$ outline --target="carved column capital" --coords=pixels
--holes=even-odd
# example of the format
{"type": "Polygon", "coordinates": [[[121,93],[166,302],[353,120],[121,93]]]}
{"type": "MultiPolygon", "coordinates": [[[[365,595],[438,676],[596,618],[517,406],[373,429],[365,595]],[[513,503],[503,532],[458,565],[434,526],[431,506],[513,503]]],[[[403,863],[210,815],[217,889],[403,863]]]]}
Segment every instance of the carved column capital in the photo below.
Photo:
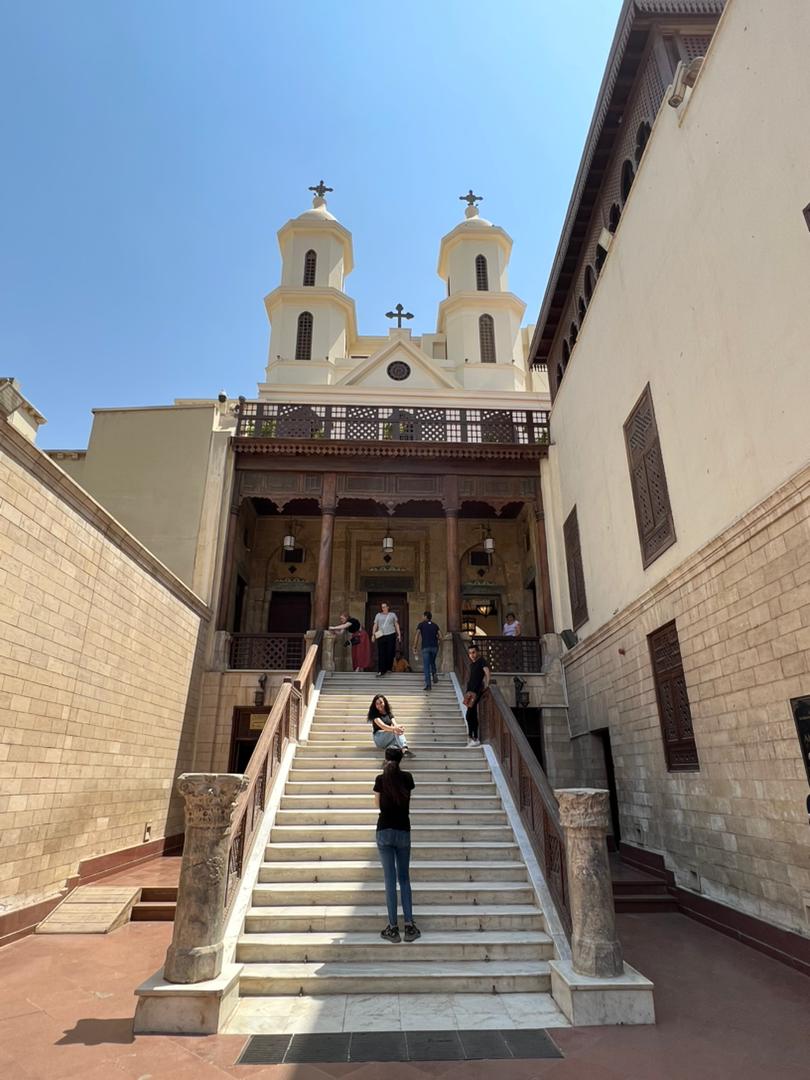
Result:
{"type": "Polygon", "coordinates": [[[187,773],[180,776],[177,781],[177,791],[185,799],[186,827],[215,829],[230,828],[233,811],[239,796],[248,786],[248,779],[240,774],[219,774],[187,773]]]}
{"type": "Polygon", "coordinates": [[[597,829],[606,834],[610,828],[610,815],[609,794],[606,790],[594,789],[559,789],[554,791],[559,803],[560,820],[563,828],[580,829],[597,829]]]}

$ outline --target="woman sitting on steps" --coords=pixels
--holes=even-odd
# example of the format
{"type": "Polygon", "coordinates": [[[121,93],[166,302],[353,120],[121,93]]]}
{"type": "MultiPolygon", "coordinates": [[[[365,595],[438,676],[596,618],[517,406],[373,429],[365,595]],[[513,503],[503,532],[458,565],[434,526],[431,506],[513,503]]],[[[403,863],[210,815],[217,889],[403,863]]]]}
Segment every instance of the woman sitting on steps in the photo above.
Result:
{"type": "Polygon", "coordinates": [[[415,756],[408,746],[403,726],[395,723],[388,700],[382,695],[376,695],[373,699],[369,709],[367,719],[372,725],[372,733],[375,745],[380,749],[385,749],[391,746],[396,746],[407,756],[415,756]]]}

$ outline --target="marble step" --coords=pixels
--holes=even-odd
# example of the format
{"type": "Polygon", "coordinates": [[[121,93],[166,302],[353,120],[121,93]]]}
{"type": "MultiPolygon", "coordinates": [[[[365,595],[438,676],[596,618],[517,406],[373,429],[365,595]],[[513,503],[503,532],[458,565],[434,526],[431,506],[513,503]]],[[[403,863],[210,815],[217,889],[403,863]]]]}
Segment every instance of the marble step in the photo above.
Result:
{"type": "MultiPolygon", "coordinates": [[[[307,810],[330,809],[375,809],[374,797],[370,783],[359,793],[325,794],[308,793],[304,794],[285,793],[281,800],[281,810],[303,809],[307,810]]],[[[421,783],[411,797],[410,806],[413,811],[431,808],[447,810],[501,810],[502,806],[500,798],[496,795],[489,796],[475,795],[450,795],[449,793],[425,794],[421,783]]]]}
{"type": "MultiPolygon", "coordinates": [[[[256,933],[242,936],[237,944],[236,961],[246,963],[266,962],[281,963],[374,962],[381,958],[387,963],[392,957],[385,952],[392,947],[376,933],[333,932],[329,933],[256,933]]],[[[408,945],[408,960],[435,962],[513,960],[548,960],[553,958],[554,947],[551,938],[543,931],[435,931],[408,945]]]]}
{"type": "MultiPolygon", "coordinates": [[[[252,899],[253,907],[299,905],[340,905],[381,906],[385,904],[385,888],[380,876],[374,881],[298,883],[294,882],[259,883],[253,888],[252,899]]],[[[413,881],[412,886],[414,908],[418,909],[428,905],[455,905],[492,906],[500,904],[531,904],[535,899],[533,888],[528,882],[464,881],[413,881]]]]}
{"type": "MultiPolygon", "coordinates": [[[[295,758],[298,768],[333,768],[339,770],[346,768],[372,768],[384,761],[382,752],[369,738],[368,743],[355,747],[342,748],[333,752],[323,746],[304,744],[297,748],[295,758]]],[[[429,747],[413,748],[416,754],[405,759],[409,771],[416,769],[436,769],[446,764],[460,768],[486,766],[482,748],[461,746],[456,749],[440,749],[429,747]]]]}
{"type": "MultiPolygon", "coordinates": [[[[370,830],[367,840],[312,842],[303,845],[300,841],[277,841],[267,845],[265,849],[265,861],[270,862],[282,861],[329,862],[337,860],[378,859],[378,853],[373,834],[370,830]]],[[[520,850],[512,837],[507,841],[468,841],[462,845],[456,842],[440,842],[420,841],[413,837],[411,850],[412,860],[494,861],[520,859],[520,850]]]]}
{"type": "MultiPolygon", "coordinates": [[[[379,858],[365,860],[351,859],[333,861],[313,860],[286,861],[276,860],[263,863],[259,871],[258,881],[262,883],[279,882],[379,881],[381,872],[379,858]]],[[[470,881],[513,881],[526,882],[528,877],[525,864],[517,859],[512,861],[502,860],[476,861],[474,860],[438,860],[410,861],[411,882],[428,881],[452,882],[457,880],[470,881]]]]}
{"type": "MultiPolygon", "coordinates": [[[[313,809],[298,808],[294,809],[278,809],[275,818],[275,826],[295,825],[312,826],[354,824],[373,824],[376,828],[379,812],[373,805],[367,808],[350,808],[328,809],[321,807],[313,809]]],[[[446,825],[456,825],[461,827],[505,825],[509,822],[504,809],[452,809],[445,807],[433,809],[423,809],[412,803],[410,810],[411,828],[416,828],[423,822],[439,826],[446,825]]]]}
{"type": "MultiPolygon", "coordinates": [[[[360,783],[373,782],[380,771],[379,762],[374,762],[360,768],[337,769],[332,765],[321,768],[292,768],[289,774],[289,783],[314,783],[323,784],[347,782],[360,783]]],[[[419,772],[420,782],[425,784],[464,783],[481,783],[492,784],[490,771],[484,761],[479,760],[477,764],[471,759],[468,766],[447,764],[434,768],[422,767],[419,772]]]]}
{"type": "MultiPolygon", "coordinates": [[[[375,839],[375,823],[359,824],[327,825],[281,824],[272,826],[270,842],[291,842],[304,845],[334,841],[366,841],[375,839]]],[[[514,839],[510,825],[498,825],[492,826],[475,823],[464,825],[425,825],[413,823],[412,827],[413,839],[423,843],[432,841],[462,843],[466,841],[484,842],[499,841],[508,842],[514,839]]]]}
{"type": "MultiPolygon", "coordinates": [[[[314,730],[310,732],[307,743],[309,747],[322,745],[345,749],[351,747],[377,749],[368,728],[364,731],[335,734],[314,730]]],[[[460,731],[438,734],[417,732],[403,722],[402,727],[408,742],[414,744],[413,749],[420,745],[427,749],[434,748],[440,749],[449,748],[466,748],[466,736],[460,731]]]]}
{"type": "MultiPolygon", "coordinates": [[[[305,796],[316,797],[322,795],[345,796],[367,794],[374,778],[370,773],[369,778],[356,781],[337,780],[333,781],[288,781],[285,787],[285,796],[305,796]]],[[[433,782],[420,779],[418,796],[427,796],[441,795],[449,798],[473,796],[480,797],[490,797],[498,794],[495,782],[454,782],[447,780],[443,782],[433,782]]]]}
{"type": "MultiPolygon", "coordinates": [[[[353,905],[282,905],[270,907],[250,907],[245,920],[245,933],[354,931],[379,933],[388,921],[385,905],[353,905]]],[[[430,931],[547,930],[542,911],[533,904],[509,905],[430,905],[415,914],[423,934],[430,931]]]]}
{"type": "MultiPolygon", "coordinates": [[[[437,992],[498,993],[546,991],[550,989],[550,970],[547,961],[537,960],[509,961],[458,961],[441,963],[412,961],[381,957],[379,963],[333,963],[313,964],[258,963],[245,965],[240,976],[239,991],[241,996],[290,993],[317,994],[365,993],[363,994],[437,992]]],[[[408,949],[406,944],[389,948],[408,949]]]]}

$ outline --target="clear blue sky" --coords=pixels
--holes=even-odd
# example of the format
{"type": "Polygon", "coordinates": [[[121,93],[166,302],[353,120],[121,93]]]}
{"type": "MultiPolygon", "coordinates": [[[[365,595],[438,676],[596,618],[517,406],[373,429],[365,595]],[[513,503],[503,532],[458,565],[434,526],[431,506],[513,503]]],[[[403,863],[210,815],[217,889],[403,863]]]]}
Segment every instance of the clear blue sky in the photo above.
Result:
{"type": "Polygon", "coordinates": [[[49,418],[38,439],[43,447],[85,447],[94,406],[168,404],[176,397],[213,397],[221,389],[253,396],[266,361],[268,330],[262,299],[279,280],[277,228],[310,205],[307,187],[322,178],[335,189],[328,207],[353,232],[356,267],[346,286],[357,302],[360,332],[385,333],[384,312],[400,300],[414,313],[413,332],[433,331],[442,288],[435,271],[439,238],[462,218],[459,196],[471,186],[485,197],[481,212],[514,236],[510,286],[528,303],[527,320],[536,319],[621,3],[617,0],[465,0],[416,0],[400,5],[358,0],[328,4],[266,0],[0,0],[0,351],[0,374],[19,377],[24,393],[49,418]]]}

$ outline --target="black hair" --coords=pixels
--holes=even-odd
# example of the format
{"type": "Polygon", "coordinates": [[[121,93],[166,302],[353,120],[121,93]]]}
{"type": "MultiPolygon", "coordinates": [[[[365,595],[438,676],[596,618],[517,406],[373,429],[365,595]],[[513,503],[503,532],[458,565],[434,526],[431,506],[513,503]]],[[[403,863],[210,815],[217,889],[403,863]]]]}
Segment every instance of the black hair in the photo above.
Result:
{"type": "Polygon", "coordinates": [[[403,782],[400,765],[403,755],[402,750],[395,746],[389,746],[385,751],[385,759],[380,787],[381,787],[380,795],[385,797],[387,801],[400,805],[408,804],[410,797],[410,790],[403,782]]]}
{"type": "Polygon", "coordinates": [[[467,648],[468,648],[468,651],[473,651],[478,652],[478,646],[472,643],[470,643],[467,648]]]}
{"type": "Polygon", "coordinates": [[[425,610],[422,615],[429,621],[433,620],[432,619],[432,612],[429,610],[425,610]]]}
{"type": "Polygon", "coordinates": [[[386,697],[381,694],[375,694],[371,702],[368,712],[368,720],[370,721],[377,717],[384,715],[393,716],[390,705],[386,697]],[[375,703],[378,698],[382,698],[385,704],[385,709],[382,714],[376,707],[375,703]]]}
{"type": "Polygon", "coordinates": [[[515,613],[511,611],[510,611],[506,613],[506,618],[507,618],[511,617],[516,619],[515,613]]]}

